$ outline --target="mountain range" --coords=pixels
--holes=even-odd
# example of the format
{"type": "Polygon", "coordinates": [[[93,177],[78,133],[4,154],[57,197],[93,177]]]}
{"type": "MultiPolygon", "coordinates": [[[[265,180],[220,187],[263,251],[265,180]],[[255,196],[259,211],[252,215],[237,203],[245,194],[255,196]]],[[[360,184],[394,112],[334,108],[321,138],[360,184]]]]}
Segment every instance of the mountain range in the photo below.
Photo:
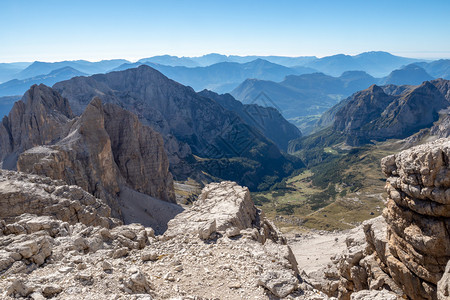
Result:
{"type": "Polygon", "coordinates": [[[48,74],[53,71],[66,67],[70,67],[80,72],[88,74],[103,73],[111,70],[124,63],[128,62],[127,60],[119,59],[113,60],[104,60],[97,62],[92,62],[84,60],[69,61],[53,62],[54,63],[36,61],[34,62],[18,73],[14,75],[16,79],[25,79],[46,74],[48,74]]]}
{"type": "MultiPolygon", "coordinates": [[[[357,70],[364,71],[376,77],[386,76],[391,71],[407,64],[415,62],[426,65],[430,64],[429,69],[433,71],[429,73],[435,78],[440,77],[437,73],[448,73],[448,67],[441,67],[449,63],[445,60],[429,63],[407,58],[395,56],[385,52],[368,52],[353,56],[342,54],[319,58],[313,56],[301,57],[266,56],[229,56],[218,54],[210,54],[198,57],[180,57],[165,55],[146,58],[141,59],[133,64],[125,59],[104,60],[97,62],[91,62],[83,60],[54,62],[54,63],[36,61],[32,63],[26,62],[0,64],[0,83],[15,79],[23,80],[38,76],[45,75],[51,72],[64,67],[70,67],[82,73],[90,75],[97,73],[106,73],[121,66],[118,70],[122,70],[127,67],[136,67],[141,64],[148,64],[154,67],[161,65],[167,67],[186,67],[190,68],[201,67],[209,67],[215,64],[226,63],[233,63],[244,64],[261,59],[283,67],[290,68],[289,74],[302,74],[320,72],[334,76],[340,76],[343,72],[357,70]]],[[[188,71],[181,69],[179,75],[181,83],[192,86],[198,91],[205,88],[214,90],[216,86],[220,88],[214,91],[222,93],[231,91],[226,84],[221,87],[220,78],[210,81],[200,77],[199,82],[192,80],[188,81],[183,74],[188,71]]],[[[174,70],[160,67],[162,72],[169,77],[173,76],[174,70]]],[[[239,83],[248,78],[254,78],[270,80],[276,79],[268,77],[257,77],[258,73],[253,77],[241,78],[239,83]]],[[[236,81],[237,74],[229,74],[232,79],[224,78],[228,81],[236,81]]],[[[207,76],[213,76],[218,71],[213,69],[211,73],[203,71],[207,76]]],[[[198,68],[193,74],[202,73],[198,68]]],[[[226,64],[222,67],[234,69],[226,64]]],[[[244,76],[254,76],[250,74],[244,76]]]]}
{"type": "MultiPolygon", "coordinates": [[[[144,65],[137,68],[84,77],[77,77],[54,84],[53,89],[67,99],[76,116],[82,113],[93,97],[99,97],[102,102],[115,104],[137,115],[142,123],[151,127],[163,136],[165,148],[168,154],[171,170],[175,178],[183,179],[203,171],[215,177],[236,180],[254,190],[267,181],[272,183],[288,174],[295,169],[302,166],[301,161],[281,152],[279,147],[263,134],[264,130],[258,129],[247,123],[236,113],[225,108],[214,100],[197,93],[191,88],[182,85],[170,79],[151,67],[144,65]]],[[[283,126],[276,126],[278,135],[292,134],[300,136],[300,132],[291,127],[284,131],[283,126]]],[[[282,117],[278,116],[279,120],[287,123],[282,117]]]]}
{"type": "MultiPolygon", "coordinates": [[[[373,85],[366,89],[355,93],[324,113],[319,123],[322,129],[308,137],[290,141],[289,152],[295,152],[302,149],[315,149],[339,144],[343,142],[347,145],[355,147],[384,141],[388,139],[404,139],[416,134],[421,130],[432,127],[434,123],[440,121],[442,125],[446,121],[440,119],[440,114],[450,106],[450,80],[438,79],[426,81],[416,86],[397,86],[393,85],[381,86],[373,85]]],[[[434,131],[447,131],[443,128],[435,128],[434,131]]]]}
{"type": "Polygon", "coordinates": [[[67,66],[59,69],[54,70],[49,73],[45,75],[41,75],[25,79],[14,79],[4,83],[0,85],[0,96],[17,95],[21,95],[33,85],[36,84],[43,84],[51,86],[57,82],[69,79],[73,77],[80,76],[84,76],[88,74],[83,73],[71,67],[67,66]]]}
{"type": "Polygon", "coordinates": [[[143,64],[150,66],[172,79],[185,85],[191,86],[194,90],[199,91],[206,89],[221,93],[229,92],[239,85],[240,83],[248,78],[258,78],[268,80],[278,81],[283,80],[286,75],[297,74],[297,75],[314,71],[313,69],[305,68],[296,70],[261,59],[257,59],[252,61],[244,63],[230,62],[222,62],[204,67],[169,66],[152,63],[143,63],[125,64],[115,69],[115,71],[133,68],[143,64]]]}
{"type": "Polygon", "coordinates": [[[294,75],[287,76],[283,81],[279,82],[268,81],[253,79],[248,79],[231,92],[234,97],[244,103],[253,103],[263,93],[268,100],[265,101],[267,106],[276,107],[283,115],[287,119],[295,124],[306,134],[311,133],[314,129],[318,120],[323,113],[337,103],[355,92],[366,88],[373,84],[384,85],[416,85],[435,78],[426,72],[423,68],[416,64],[410,64],[400,69],[392,71],[389,75],[383,78],[376,78],[362,71],[346,71],[340,77],[335,77],[321,73],[306,74],[298,76],[294,75]]]}
{"type": "Polygon", "coordinates": [[[380,51],[373,51],[359,54],[354,56],[341,54],[319,58],[314,56],[293,57],[273,56],[245,56],[210,54],[198,57],[181,57],[165,55],[146,58],[139,60],[140,63],[153,63],[171,66],[177,66],[196,67],[207,66],[223,62],[229,62],[246,63],[258,59],[266,60],[270,62],[288,67],[307,67],[334,76],[340,76],[343,72],[351,70],[359,70],[367,72],[373,76],[380,77],[385,76],[393,70],[403,66],[421,60],[396,56],[386,52],[380,51]]]}

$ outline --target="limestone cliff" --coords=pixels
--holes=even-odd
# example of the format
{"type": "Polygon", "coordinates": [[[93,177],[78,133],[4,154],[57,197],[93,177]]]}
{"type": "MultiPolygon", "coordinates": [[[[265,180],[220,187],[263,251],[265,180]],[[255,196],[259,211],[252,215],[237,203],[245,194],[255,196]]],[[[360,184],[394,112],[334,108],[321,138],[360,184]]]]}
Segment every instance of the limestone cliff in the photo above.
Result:
{"type": "Polygon", "coordinates": [[[168,168],[168,161],[164,151],[162,139],[159,135],[148,127],[141,124],[134,115],[114,105],[103,105],[97,97],[87,107],[82,115],[75,122],[71,122],[68,135],[56,143],[32,148],[20,154],[17,165],[19,171],[44,175],[57,179],[61,179],[70,184],[75,184],[90,192],[95,196],[106,200],[113,210],[113,216],[120,216],[120,211],[116,196],[120,191],[120,184],[128,184],[131,188],[154,197],[171,202],[175,201],[172,178],[168,168]]]}
{"type": "Polygon", "coordinates": [[[32,86],[22,101],[17,102],[0,129],[0,137],[3,141],[1,149],[4,162],[10,163],[17,160],[17,167],[20,171],[48,176],[54,179],[61,179],[69,184],[78,185],[95,196],[107,201],[115,217],[121,217],[121,206],[129,200],[123,198],[120,204],[119,197],[124,185],[136,191],[169,202],[175,202],[172,176],[169,170],[169,162],[165,153],[163,141],[160,135],[147,126],[142,125],[135,115],[112,104],[103,105],[98,98],[92,100],[80,117],[73,117],[68,102],[55,91],[45,86],[32,86]]]}
{"type": "Polygon", "coordinates": [[[47,144],[59,139],[66,133],[66,127],[64,126],[73,116],[73,115],[67,100],[62,97],[59,93],[44,85],[33,85],[24,95],[20,101],[16,102],[8,116],[3,119],[0,125],[0,157],[3,168],[11,169],[15,169],[18,155],[22,152],[37,145],[47,144]]]}
{"type": "Polygon", "coordinates": [[[385,257],[385,269],[408,296],[414,299],[436,299],[436,286],[443,274],[450,257],[450,199],[449,195],[450,179],[449,159],[450,151],[450,141],[446,139],[440,139],[435,142],[415,147],[395,155],[386,157],[382,161],[382,169],[387,178],[386,189],[388,193],[388,201],[384,216],[388,225],[387,230],[388,247],[386,254],[380,253],[380,257],[385,257]]]}

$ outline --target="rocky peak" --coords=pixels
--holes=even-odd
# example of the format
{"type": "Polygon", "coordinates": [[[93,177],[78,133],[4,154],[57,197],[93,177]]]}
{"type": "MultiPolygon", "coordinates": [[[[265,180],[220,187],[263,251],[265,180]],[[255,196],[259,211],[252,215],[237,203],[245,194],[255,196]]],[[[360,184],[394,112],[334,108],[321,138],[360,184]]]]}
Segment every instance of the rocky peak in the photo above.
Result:
{"type": "Polygon", "coordinates": [[[301,137],[301,132],[297,127],[286,120],[276,108],[267,106],[263,106],[256,104],[244,104],[236,99],[228,93],[221,95],[208,90],[204,90],[198,93],[200,95],[212,99],[225,108],[238,114],[241,119],[249,125],[258,130],[266,137],[272,141],[282,150],[287,151],[288,141],[301,137]]]}
{"type": "Polygon", "coordinates": [[[450,102],[450,81],[441,78],[431,81],[436,88],[442,93],[447,100],[448,101],[450,102]]]}
{"type": "Polygon", "coordinates": [[[382,88],[375,84],[371,85],[366,91],[369,93],[376,94],[384,94],[384,92],[382,88]]]}
{"type": "Polygon", "coordinates": [[[372,85],[368,89],[355,93],[347,103],[346,105],[336,112],[335,117],[334,128],[339,131],[343,131],[349,133],[360,128],[364,125],[378,118],[387,106],[393,101],[393,97],[386,94],[384,92],[381,88],[376,85],[372,85]]]}
{"type": "Polygon", "coordinates": [[[17,158],[19,153],[35,146],[45,144],[56,141],[64,135],[67,129],[64,125],[73,117],[68,101],[55,91],[48,87],[42,84],[40,85],[33,85],[25,94],[20,101],[16,102],[8,116],[4,118],[0,127],[0,133],[1,139],[0,148],[0,152],[3,168],[10,169],[15,169],[17,158]]]}
{"type": "Polygon", "coordinates": [[[88,105],[82,115],[66,125],[71,127],[67,136],[56,143],[44,145],[30,149],[20,154],[18,161],[18,169],[24,172],[45,175],[55,179],[61,179],[70,184],[75,184],[90,192],[97,197],[106,200],[113,210],[113,216],[118,217],[122,215],[117,195],[121,192],[121,185],[126,185],[139,192],[170,202],[174,202],[173,182],[168,167],[168,161],[164,151],[162,137],[147,126],[143,126],[133,114],[111,104],[104,106],[99,98],[94,98],[88,105]]]}
{"type": "Polygon", "coordinates": [[[161,136],[150,128],[141,124],[135,115],[112,104],[103,105],[99,98],[92,99],[81,116],[73,117],[68,101],[52,89],[42,85],[32,87],[15,106],[0,128],[0,139],[5,142],[0,145],[3,155],[3,168],[10,166],[24,172],[38,174],[62,180],[69,184],[79,186],[93,195],[106,201],[111,208],[114,217],[123,217],[121,205],[131,205],[134,199],[120,199],[121,190],[128,188],[145,195],[138,198],[149,196],[169,202],[175,202],[172,176],[168,169],[169,165],[161,136]]]}
{"type": "Polygon", "coordinates": [[[23,96],[22,100],[26,105],[26,113],[36,113],[41,110],[49,112],[54,111],[60,112],[60,113],[68,118],[73,118],[73,114],[71,109],[67,100],[54,90],[42,84],[31,86],[29,90],[23,96]]]}

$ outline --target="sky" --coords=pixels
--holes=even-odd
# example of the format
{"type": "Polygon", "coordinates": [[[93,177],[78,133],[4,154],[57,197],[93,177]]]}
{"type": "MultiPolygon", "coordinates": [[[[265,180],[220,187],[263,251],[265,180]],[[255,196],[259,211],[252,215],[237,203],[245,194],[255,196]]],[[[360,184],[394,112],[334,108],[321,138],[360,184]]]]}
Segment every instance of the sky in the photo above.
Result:
{"type": "Polygon", "coordinates": [[[249,0],[205,1],[95,0],[0,0],[0,62],[31,61],[55,61],[81,59],[96,61],[103,59],[124,58],[134,61],[141,58],[166,54],[181,56],[198,56],[209,53],[236,55],[325,56],[341,53],[352,55],[368,51],[385,51],[402,56],[433,59],[440,58],[450,58],[450,0],[444,0],[388,0],[337,0],[257,1],[249,0]]]}

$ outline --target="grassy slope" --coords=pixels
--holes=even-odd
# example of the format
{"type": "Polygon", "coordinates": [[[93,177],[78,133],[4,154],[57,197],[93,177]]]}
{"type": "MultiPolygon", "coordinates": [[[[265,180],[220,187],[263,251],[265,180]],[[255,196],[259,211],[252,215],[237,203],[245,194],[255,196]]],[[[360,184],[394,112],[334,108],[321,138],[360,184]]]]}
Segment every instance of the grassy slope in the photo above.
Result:
{"type": "Polygon", "coordinates": [[[345,150],[338,146],[322,148],[327,155],[325,160],[298,175],[285,179],[285,186],[279,186],[267,192],[253,194],[254,201],[275,223],[285,231],[297,229],[299,224],[308,228],[330,230],[338,230],[351,228],[370,218],[380,215],[384,206],[384,177],[381,172],[380,163],[381,158],[392,153],[396,152],[392,142],[345,150]]]}

